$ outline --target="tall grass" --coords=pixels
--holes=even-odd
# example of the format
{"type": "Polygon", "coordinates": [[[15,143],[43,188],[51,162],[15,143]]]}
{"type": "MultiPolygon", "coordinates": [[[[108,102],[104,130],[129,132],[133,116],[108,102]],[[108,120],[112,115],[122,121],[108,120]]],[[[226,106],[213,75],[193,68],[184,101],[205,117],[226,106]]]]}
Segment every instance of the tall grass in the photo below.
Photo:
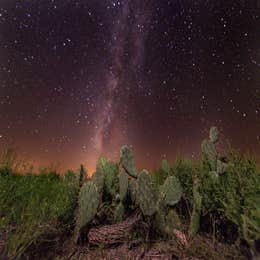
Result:
{"type": "Polygon", "coordinates": [[[19,258],[25,251],[30,246],[38,242],[47,234],[63,232],[70,229],[74,219],[74,210],[76,205],[77,197],[78,187],[67,182],[58,175],[54,173],[46,173],[38,175],[29,174],[25,175],[14,174],[16,173],[0,175],[0,228],[10,229],[10,233],[7,246],[7,250],[9,255],[15,258],[19,258]]]}

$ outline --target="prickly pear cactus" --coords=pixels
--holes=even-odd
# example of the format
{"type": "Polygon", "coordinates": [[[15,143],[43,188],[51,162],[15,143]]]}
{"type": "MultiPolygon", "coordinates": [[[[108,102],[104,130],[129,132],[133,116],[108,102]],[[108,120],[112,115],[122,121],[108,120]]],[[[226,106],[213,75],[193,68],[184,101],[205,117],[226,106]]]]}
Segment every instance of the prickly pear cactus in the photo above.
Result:
{"type": "Polygon", "coordinates": [[[156,192],[153,182],[152,184],[152,179],[148,172],[144,170],[138,174],[137,183],[137,196],[138,204],[140,208],[145,216],[152,216],[157,210],[156,204],[157,200],[156,192]]]}
{"type": "Polygon", "coordinates": [[[132,152],[127,146],[123,146],[120,151],[120,161],[122,166],[127,173],[129,175],[134,178],[137,178],[138,173],[134,165],[134,158],[132,152]]]}
{"type": "Polygon", "coordinates": [[[105,178],[104,173],[98,166],[96,170],[96,171],[92,177],[92,180],[94,184],[95,184],[100,195],[100,197],[102,197],[104,185],[104,180],[105,178]]]}
{"type": "Polygon", "coordinates": [[[120,201],[123,202],[126,200],[128,191],[128,187],[129,183],[128,176],[125,171],[124,169],[121,169],[119,176],[119,189],[120,201]]]}
{"type": "Polygon", "coordinates": [[[221,162],[223,161],[217,160],[217,172],[218,174],[222,174],[226,172],[228,165],[228,164],[221,162]]]}
{"type": "Polygon", "coordinates": [[[215,127],[211,127],[210,129],[209,140],[204,140],[202,143],[201,147],[202,149],[203,161],[207,163],[210,167],[210,175],[213,179],[215,181],[218,179],[219,175],[223,174],[225,172],[228,165],[219,160],[218,157],[219,157],[216,148],[216,144],[218,141],[219,137],[219,133],[217,128],[215,127]]]}
{"type": "Polygon", "coordinates": [[[165,181],[160,190],[162,198],[166,206],[173,206],[179,202],[181,198],[182,194],[182,188],[180,183],[178,179],[174,176],[169,176],[165,181]]]}
{"type": "Polygon", "coordinates": [[[194,179],[193,190],[193,209],[191,218],[190,222],[189,231],[189,236],[192,237],[197,233],[200,227],[201,205],[202,207],[202,197],[199,192],[199,182],[197,178],[194,179]]]}
{"type": "Polygon", "coordinates": [[[132,204],[135,205],[137,204],[137,180],[135,179],[131,179],[129,182],[129,192],[132,204]]]}
{"type": "Polygon", "coordinates": [[[216,149],[215,144],[211,142],[208,140],[204,140],[202,143],[201,148],[202,150],[203,160],[209,164],[210,168],[212,171],[216,171],[217,169],[217,153],[216,149]]]}
{"type": "Polygon", "coordinates": [[[217,128],[218,127],[213,126],[215,127],[211,127],[210,130],[210,134],[209,136],[210,142],[214,143],[214,144],[218,142],[219,136],[219,132],[217,128]]]}
{"type": "Polygon", "coordinates": [[[97,212],[97,211],[99,204],[99,195],[98,190],[96,186],[93,182],[89,181],[89,182],[84,183],[80,190],[78,201],[78,206],[76,218],[75,237],[75,242],[77,241],[81,231],[84,228],[93,220],[97,212]]]}

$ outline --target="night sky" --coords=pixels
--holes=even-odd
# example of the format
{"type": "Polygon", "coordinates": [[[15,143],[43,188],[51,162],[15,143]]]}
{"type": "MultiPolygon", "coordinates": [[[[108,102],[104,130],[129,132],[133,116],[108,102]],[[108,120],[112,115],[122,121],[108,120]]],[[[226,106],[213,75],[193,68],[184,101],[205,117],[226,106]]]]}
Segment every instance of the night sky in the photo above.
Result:
{"type": "Polygon", "coordinates": [[[209,127],[214,124],[220,129],[222,137],[230,142],[235,148],[260,154],[260,6],[257,1],[197,0],[51,0],[0,0],[0,148],[13,146],[20,155],[36,165],[58,164],[62,168],[77,168],[81,162],[92,172],[96,160],[101,154],[113,159],[117,158],[120,146],[126,144],[132,146],[139,167],[154,168],[165,157],[173,161],[177,155],[183,155],[191,158],[199,155],[201,140],[207,136],[209,127]]]}

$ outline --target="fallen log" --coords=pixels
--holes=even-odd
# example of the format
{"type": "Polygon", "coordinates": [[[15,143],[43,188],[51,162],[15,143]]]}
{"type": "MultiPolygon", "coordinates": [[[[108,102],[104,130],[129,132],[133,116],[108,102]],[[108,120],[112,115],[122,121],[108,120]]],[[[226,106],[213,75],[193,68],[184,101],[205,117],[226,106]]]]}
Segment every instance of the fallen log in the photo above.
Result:
{"type": "Polygon", "coordinates": [[[140,215],[136,215],[126,219],[126,220],[117,224],[109,225],[102,226],[97,228],[91,228],[88,233],[88,241],[90,245],[102,245],[109,246],[117,244],[123,243],[129,239],[130,233],[133,229],[138,223],[141,219],[140,215]]]}

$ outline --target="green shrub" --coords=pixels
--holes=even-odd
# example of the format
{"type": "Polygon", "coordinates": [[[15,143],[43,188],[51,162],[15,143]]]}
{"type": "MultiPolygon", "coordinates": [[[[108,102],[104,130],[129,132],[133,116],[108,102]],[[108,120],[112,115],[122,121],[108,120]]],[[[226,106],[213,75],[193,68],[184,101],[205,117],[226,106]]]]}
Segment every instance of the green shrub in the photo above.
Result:
{"type": "Polygon", "coordinates": [[[225,216],[235,224],[237,225],[241,237],[250,243],[260,238],[260,173],[257,169],[256,163],[254,159],[245,157],[233,152],[231,155],[231,164],[222,179],[223,179],[219,186],[223,195],[220,201],[221,206],[220,206],[219,210],[223,209],[225,216]]]}
{"type": "Polygon", "coordinates": [[[54,173],[48,173],[50,174],[30,175],[24,175],[26,176],[12,174],[7,176],[0,176],[0,228],[8,228],[11,226],[15,227],[9,238],[7,250],[9,255],[13,257],[19,258],[28,247],[40,239],[40,236],[52,229],[63,230],[67,230],[73,222],[74,216],[73,216],[77,198],[77,188],[71,185],[69,185],[54,173]]]}
{"type": "Polygon", "coordinates": [[[192,200],[193,194],[193,179],[192,181],[193,168],[195,167],[190,160],[179,158],[178,157],[173,167],[173,170],[174,174],[179,180],[183,189],[185,198],[186,198],[190,201],[192,200]]]}

